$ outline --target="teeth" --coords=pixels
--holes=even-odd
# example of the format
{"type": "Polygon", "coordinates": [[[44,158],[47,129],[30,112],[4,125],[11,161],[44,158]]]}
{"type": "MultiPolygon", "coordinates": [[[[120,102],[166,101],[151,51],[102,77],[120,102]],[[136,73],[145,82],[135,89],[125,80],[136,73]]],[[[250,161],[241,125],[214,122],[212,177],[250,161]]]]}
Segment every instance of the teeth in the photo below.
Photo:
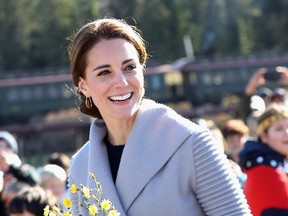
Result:
{"type": "Polygon", "coordinates": [[[118,96],[114,96],[110,97],[111,100],[116,101],[120,101],[125,100],[131,97],[131,93],[129,93],[124,95],[118,96]]]}

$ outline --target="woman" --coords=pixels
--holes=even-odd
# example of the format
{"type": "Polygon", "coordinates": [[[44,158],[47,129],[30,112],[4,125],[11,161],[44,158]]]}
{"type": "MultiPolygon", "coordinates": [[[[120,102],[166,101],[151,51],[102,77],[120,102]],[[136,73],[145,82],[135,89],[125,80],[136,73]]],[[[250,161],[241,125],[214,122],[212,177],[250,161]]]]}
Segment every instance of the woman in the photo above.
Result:
{"type": "Polygon", "coordinates": [[[288,215],[288,165],[287,161],[288,151],[288,106],[273,104],[259,117],[257,129],[258,141],[247,141],[244,148],[240,153],[240,165],[247,175],[247,179],[244,186],[244,190],[253,215],[256,216],[275,215],[280,216],[288,215]]]}
{"type": "MultiPolygon", "coordinates": [[[[118,211],[123,215],[137,216],[170,215],[249,215],[249,209],[239,184],[228,163],[215,140],[208,131],[185,119],[166,106],[144,98],[144,78],[143,73],[147,55],[144,42],[136,28],[129,26],[123,21],[110,18],[98,20],[87,24],[78,31],[70,44],[69,51],[73,79],[82,100],[80,111],[96,118],[91,124],[89,141],[73,157],[69,174],[69,184],[79,185],[84,184],[89,188],[94,187],[93,182],[88,173],[92,172],[102,185],[104,196],[112,201],[118,211]]],[[[71,194],[74,206],[82,199],[81,194],[71,194]]],[[[80,214],[87,215],[84,208],[79,207],[80,214]]]]}

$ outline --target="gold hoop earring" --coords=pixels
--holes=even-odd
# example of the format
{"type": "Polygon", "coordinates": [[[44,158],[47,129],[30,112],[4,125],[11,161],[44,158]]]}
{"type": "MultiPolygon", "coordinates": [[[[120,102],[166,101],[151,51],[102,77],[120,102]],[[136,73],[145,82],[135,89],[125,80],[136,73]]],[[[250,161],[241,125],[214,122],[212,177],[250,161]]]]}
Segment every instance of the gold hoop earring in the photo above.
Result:
{"type": "Polygon", "coordinates": [[[90,97],[86,97],[85,102],[86,107],[87,109],[91,109],[93,105],[92,98],[90,97]]]}

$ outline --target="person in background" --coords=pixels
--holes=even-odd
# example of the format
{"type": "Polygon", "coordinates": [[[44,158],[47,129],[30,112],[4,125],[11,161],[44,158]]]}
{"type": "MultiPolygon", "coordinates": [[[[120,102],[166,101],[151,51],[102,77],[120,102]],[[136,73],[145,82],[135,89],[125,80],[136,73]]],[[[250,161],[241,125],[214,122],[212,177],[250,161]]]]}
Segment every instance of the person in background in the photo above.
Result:
{"type": "Polygon", "coordinates": [[[254,111],[250,114],[246,120],[247,127],[249,128],[249,139],[257,139],[257,121],[260,115],[261,116],[265,110],[261,111],[263,110],[257,110],[255,111],[254,111]]]}
{"type": "Polygon", "coordinates": [[[247,125],[240,119],[228,119],[221,127],[221,131],[223,135],[224,139],[224,145],[225,149],[224,150],[239,181],[243,189],[244,182],[246,181],[246,174],[242,172],[241,168],[238,163],[239,161],[238,152],[243,149],[244,144],[248,138],[249,136],[249,129],[247,125]]]}
{"type": "Polygon", "coordinates": [[[70,166],[70,157],[67,155],[63,153],[57,152],[55,152],[51,154],[47,161],[47,164],[55,164],[59,166],[64,169],[66,174],[68,175],[68,171],[70,166]]]}
{"type": "Polygon", "coordinates": [[[19,167],[20,167],[22,163],[19,157],[18,156],[18,145],[16,140],[12,134],[6,131],[0,131],[0,170],[3,172],[4,176],[4,185],[14,178],[13,173],[9,172],[11,167],[12,172],[14,171],[19,167]]]}
{"type": "MultiPolygon", "coordinates": [[[[72,158],[69,174],[69,186],[82,184],[86,187],[95,188],[94,181],[89,177],[89,172],[93,173],[102,186],[103,198],[110,200],[122,216],[129,215],[145,216],[172,215],[188,215],[192,216],[209,215],[251,215],[241,187],[224,153],[219,147],[216,139],[207,128],[203,128],[189,120],[184,118],[167,106],[148,99],[144,98],[144,74],[147,55],[144,41],[137,28],[129,25],[123,20],[111,18],[104,18],[85,24],[73,37],[68,50],[71,63],[72,76],[81,100],[80,110],[94,119],[91,124],[89,140],[72,158]]],[[[71,193],[72,203],[82,215],[89,215],[86,208],[82,208],[79,204],[83,199],[81,192],[71,193]]]]}
{"type": "Polygon", "coordinates": [[[3,202],[2,195],[4,187],[4,172],[2,171],[0,171],[0,215],[2,216],[6,216],[8,213],[5,207],[4,200],[3,202]]]}
{"type": "Polygon", "coordinates": [[[40,168],[39,167],[40,182],[40,186],[48,192],[53,194],[58,200],[58,204],[62,206],[62,199],[64,194],[66,190],[66,179],[67,177],[64,169],[57,165],[53,164],[47,164],[40,168]]]}
{"type": "Polygon", "coordinates": [[[281,216],[288,215],[288,165],[287,161],[288,153],[288,106],[277,104],[270,104],[265,111],[258,119],[257,132],[258,136],[258,140],[247,140],[243,149],[239,154],[240,161],[239,164],[247,176],[244,186],[245,194],[254,216],[269,216],[274,215],[281,216]]]}
{"type": "Polygon", "coordinates": [[[3,190],[2,195],[1,193],[1,198],[3,201],[5,210],[6,209],[8,209],[10,203],[13,198],[22,190],[28,188],[29,188],[32,186],[27,183],[20,181],[16,181],[18,180],[14,179],[8,183],[3,190]]]}
{"type": "Polygon", "coordinates": [[[47,164],[54,164],[59,166],[65,170],[66,176],[66,190],[68,187],[68,171],[70,166],[70,162],[71,160],[69,156],[63,153],[53,152],[48,159],[47,164]]]}
{"type": "Polygon", "coordinates": [[[3,190],[4,186],[4,175],[3,171],[0,171],[0,195],[3,190]]]}
{"type": "Polygon", "coordinates": [[[23,190],[16,195],[11,201],[9,205],[9,210],[10,216],[40,216],[44,214],[44,208],[48,206],[52,207],[52,206],[56,205],[56,201],[57,199],[52,195],[39,186],[34,186],[36,187],[31,187],[23,190]]]}
{"type": "Polygon", "coordinates": [[[239,151],[243,148],[244,144],[248,138],[249,136],[249,129],[247,125],[240,119],[229,119],[221,126],[221,130],[226,143],[226,147],[225,152],[229,159],[231,159],[238,164],[239,160],[238,155],[239,151]]]}
{"type": "Polygon", "coordinates": [[[12,134],[6,131],[0,131],[0,170],[4,172],[4,185],[12,179],[16,179],[20,181],[25,182],[32,186],[36,185],[39,183],[40,179],[37,171],[35,167],[27,163],[22,163],[21,159],[18,156],[18,145],[16,140],[12,134]]]}
{"type": "Polygon", "coordinates": [[[266,107],[271,103],[271,99],[273,92],[274,91],[265,86],[271,82],[277,83],[277,85],[288,85],[288,71],[287,67],[277,66],[279,67],[276,67],[274,72],[278,74],[279,79],[275,80],[271,80],[266,77],[265,75],[269,72],[267,68],[261,68],[256,71],[252,76],[246,86],[245,89],[243,98],[241,100],[239,111],[239,116],[246,124],[246,120],[248,117],[252,112],[253,111],[250,105],[251,103],[251,97],[255,95],[262,97],[265,102],[266,107]]]}
{"type": "Polygon", "coordinates": [[[21,159],[18,156],[18,146],[17,142],[15,138],[12,134],[7,131],[0,131],[0,171],[2,175],[3,187],[2,192],[1,190],[0,209],[1,215],[7,215],[7,209],[4,207],[6,202],[6,208],[10,198],[8,197],[14,196],[16,192],[14,191],[22,185],[26,185],[33,186],[38,184],[40,180],[39,175],[35,167],[31,165],[26,163],[22,163],[21,159]]]}
{"type": "Polygon", "coordinates": [[[271,103],[276,103],[285,104],[285,102],[287,95],[287,90],[284,88],[278,87],[276,88],[272,91],[271,100],[270,99],[271,103]]]}

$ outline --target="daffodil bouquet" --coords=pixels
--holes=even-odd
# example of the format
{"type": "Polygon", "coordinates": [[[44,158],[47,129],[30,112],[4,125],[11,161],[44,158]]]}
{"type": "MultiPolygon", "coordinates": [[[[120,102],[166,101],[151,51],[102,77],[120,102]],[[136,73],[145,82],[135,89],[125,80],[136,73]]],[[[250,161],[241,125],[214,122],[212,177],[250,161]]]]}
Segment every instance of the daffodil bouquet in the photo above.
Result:
{"type": "MultiPolygon", "coordinates": [[[[72,184],[70,189],[71,193],[75,194],[78,190],[79,191],[81,192],[83,196],[83,200],[79,204],[81,208],[87,208],[87,210],[90,216],[120,216],[120,214],[115,208],[111,202],[110,200],[104,199],[103,198],[103,194],[101,185],[96,179],[96,178],[93,173],[90,172],[89,174],[92,179],[94,180],[96,187],[91,189],[81,184],[79,189],[75,184],[72,184]],[[91,199],[89,198],[92,198],[93,202],[91,203],[91,199]]],[[[53,206],[53,207],[46,206],[44,210],[44,216],[76,216],[76,215],[72,215],[72,211],[73,212],[77,214],[77,216],[81,216],[81,214],[73,208],[72,203],[72,201],[68,198],[64,198],[63,201],[63,205],[65,206],[66,210],[61,209],[57,206],[53,206]]]]}

